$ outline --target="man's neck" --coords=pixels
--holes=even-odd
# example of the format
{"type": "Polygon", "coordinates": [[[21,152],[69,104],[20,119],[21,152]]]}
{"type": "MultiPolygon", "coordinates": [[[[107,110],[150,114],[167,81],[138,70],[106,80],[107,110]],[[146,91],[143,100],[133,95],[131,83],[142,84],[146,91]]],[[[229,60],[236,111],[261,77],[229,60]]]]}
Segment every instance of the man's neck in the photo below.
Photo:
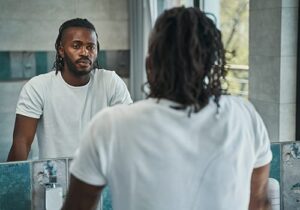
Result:
{"type": "Polygon", "coordinates": [[[90,78],[90,73],[85,75],[75,75],[68,71],[65,70],[61,72],[61,75],[65,82],[72,86],[83,86],[87,84],[89,82],[90,78]]]}

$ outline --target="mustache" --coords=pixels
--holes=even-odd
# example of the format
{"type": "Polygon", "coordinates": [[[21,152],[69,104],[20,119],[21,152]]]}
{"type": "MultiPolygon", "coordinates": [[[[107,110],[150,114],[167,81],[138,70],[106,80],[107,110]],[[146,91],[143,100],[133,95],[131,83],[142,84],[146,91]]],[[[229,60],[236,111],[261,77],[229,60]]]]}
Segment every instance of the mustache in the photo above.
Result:
{"type": "Polygon", "coordinates": [[[77,62],[75,63],[86,62],[88,61],[91,65],[92,63],[92,61],[87,57],[83,57],[81,58],[75,61],[77,62]]]}

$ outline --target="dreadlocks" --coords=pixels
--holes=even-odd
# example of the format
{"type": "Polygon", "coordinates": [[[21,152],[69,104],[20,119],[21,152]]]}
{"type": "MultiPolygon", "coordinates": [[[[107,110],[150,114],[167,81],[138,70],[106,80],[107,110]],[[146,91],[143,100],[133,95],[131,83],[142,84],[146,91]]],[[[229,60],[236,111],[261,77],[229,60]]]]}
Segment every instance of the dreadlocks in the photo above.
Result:
{"type": "MultiPolygon", "coordinates": [[[[64,66],[64,62],[62,57],[60,56],[59,52],[59,48],[61,44],[62,37],[65,30],[71,27],[80,27],[89,29],[93,30],[96,34],[97,40],[97,51],[99,55],[100,46],[98,40],[98,36],[95,28],[93,24],[86,19],[77,18],[66,21],[62,24],[59,29],[59,33],[55,43],[56,55],[56,59],[53,65],[53,69],[55,69],[57,75],[58,71],[62,71],[64,66]]],[[[94,66],[95,68],[99,68],[98,59],[95,60],[94,66]]]]}
{"type": "Polygon", "coordinates": [[[179,108],[184,109],[192,105],[194,113],[198,111],[207,105],[210,97],[214,95],[214,100],[219,108],[219,99],[222,94],[227,92],[221,88],[221,80],[225,78],[227,71],[225,68],[225,52],[221,38],[221,33],[216,27],[213,21],[197,8],[187,8],[182,7],[170,9],[164,12],[157,20],[149,40],[149,55],[146,66],[147,70],[148,82],[150,89],[149,97],[169,99],[178,102],[183,106],[179,108]]]}

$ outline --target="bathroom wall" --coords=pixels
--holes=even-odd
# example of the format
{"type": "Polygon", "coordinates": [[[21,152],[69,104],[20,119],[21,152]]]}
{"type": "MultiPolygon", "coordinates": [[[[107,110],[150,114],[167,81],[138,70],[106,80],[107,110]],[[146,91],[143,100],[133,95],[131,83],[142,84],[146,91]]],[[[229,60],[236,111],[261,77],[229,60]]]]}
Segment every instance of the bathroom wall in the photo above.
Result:
{"type": "Polygon", "coordinates": [[[272,142],[279,142],[296,140],[295,136],[296,128],[296,101],[297,71],[297,53],[298,21],[299,0],[250,0],[249,23],[250,34],[249,35],[249,98],[260,114],[266,125],[270,138],[272,142]]]}
{"type": "MultiPolygon", "coordinates": [[[[20,210],[41,210],[45,209],[45,185],[50,182],[51,173],[55,175],[58,186],[62,188],[62,197],[65,197],[69,183],[69,166],[72,159],[70,158],[60,158],[56,159],[52,159],[32,161],[25,161],[6,163],[0,163],[0,210],[7,210],[15,209],[20,210]]],[[[105,188],[101,197],[102,210],[112,210],[111,198],[110,193],[108,188],[105,188]]]]}
{"type": "Polygon", "coordinates": [[[300,203],[300,175],[299,171],[300,165],[300,142],[291,141],[293,142],[288,142],[272,143],[271,147],[273,155],[273,158],[271,164],[270,177],[271,177],[279,181],[280,185],[280,190],[281,210],[294,210],[299,209],[300,203]]]}
{"type": "MultiPolygon", "coordinates": [[[[49,165],[56,169],[57,181],[63,188],[63,196],[65,196],[66,191],[69,181],[69,167],[71,159],[67,158],[63,158],[59,159],[53,159],[38,161],[27,161],[8,163],[0,163],[0,210],[11,210],[13,205],[14,209],[31,210],[42,210],[45,204],[45,200],[43,195],[44,189],[44,184],[49,182],[49,173],[47,169],[49,165]]],[[[281,210],[290,210],[299,208],[300,200],[300,175],[299,171],[300,165],[300,143],[290,142],[282,142],[280,143],[272,143],[271,147],[273,155],[273,159],[271,165],[270,177],[271,177],[279,181],[280,185],[281,210]]],[[[102,195],[102,200],[103,210],[112,210],[111,198],[110,193],[108,188],[105,188],[102,195]]]]}

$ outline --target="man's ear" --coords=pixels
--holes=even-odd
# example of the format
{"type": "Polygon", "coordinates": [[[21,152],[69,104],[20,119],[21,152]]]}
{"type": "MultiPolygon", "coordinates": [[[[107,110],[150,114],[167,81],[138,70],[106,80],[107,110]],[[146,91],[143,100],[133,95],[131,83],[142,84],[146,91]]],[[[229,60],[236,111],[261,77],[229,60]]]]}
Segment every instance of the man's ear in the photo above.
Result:
{"type": "Polygon", "coordinates": [[[60,45],[58,48],[59,55],[63,58],[64,58],[64,48],[60,45]]]}

